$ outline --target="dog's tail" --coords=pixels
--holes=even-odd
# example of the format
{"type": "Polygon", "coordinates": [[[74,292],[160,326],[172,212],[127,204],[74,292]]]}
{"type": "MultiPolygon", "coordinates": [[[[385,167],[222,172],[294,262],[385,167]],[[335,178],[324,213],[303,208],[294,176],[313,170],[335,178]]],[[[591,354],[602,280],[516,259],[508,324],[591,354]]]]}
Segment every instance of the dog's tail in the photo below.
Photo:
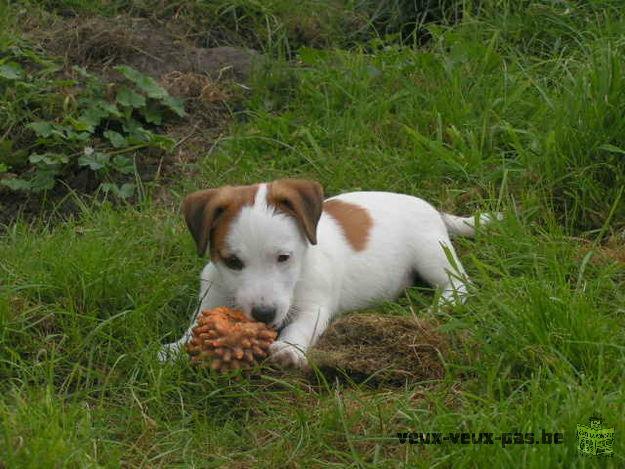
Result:
{"type": "Polygon", "coordinates": [[[443,220],[451,237],[459,236],[470,237],[474,236],[476,229],[476,225],[484,226],[495,220],[503,220],[503,214],[499,212],[496,212],[491,214],[482,214],[471,217],[461,217],[444,213],[441,214],[443,220]]]}

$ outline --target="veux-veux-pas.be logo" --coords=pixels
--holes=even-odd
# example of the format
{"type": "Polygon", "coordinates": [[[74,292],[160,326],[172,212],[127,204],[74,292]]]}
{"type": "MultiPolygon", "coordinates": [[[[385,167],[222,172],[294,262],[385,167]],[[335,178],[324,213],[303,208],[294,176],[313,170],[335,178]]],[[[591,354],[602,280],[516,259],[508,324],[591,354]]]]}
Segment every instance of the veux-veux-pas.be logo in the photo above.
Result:
{"type": "Polygon", "coordinates": [[[577,424],[577,444],[578,452],[583,455],[594,456],[613,456],[614,428],[602,428],[602,418],[598,416],[593,416],[589,418],[589,425],[585,425],[577,424]]]}

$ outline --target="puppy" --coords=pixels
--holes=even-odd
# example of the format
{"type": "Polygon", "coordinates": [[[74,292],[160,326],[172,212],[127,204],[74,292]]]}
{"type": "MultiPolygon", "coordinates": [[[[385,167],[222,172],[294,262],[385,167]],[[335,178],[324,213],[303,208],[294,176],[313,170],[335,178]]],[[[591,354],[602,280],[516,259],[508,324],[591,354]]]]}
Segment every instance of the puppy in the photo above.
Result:
{"type": "MultiPolygon", "coordinates": [[[[322,187],[318,182],[283,178],[273,182],[247,186],[231,186],[194,192],[185,198],[182,208],[187,225],[195,241],[199,256],[209,252],[210,260],[201,273],[200,311],[226,305],[240,309],[250,317],[279,329],[279,337],[270,348],[270,359],[281,366],[307,367],[306,350],[316,342],[334,316],[343,311],[359,309],[380,301],[394,299],[410,286],[416,274],[441,291],[441,302],[448,303],[464,302],[467,291],[467,277],[450,241],[450,235],[473,236],[476,217],[463,218],[439,212],[427,202],[413,196],[384,192],[356,192],[344,194],[324,200],[322,187]]],[[[163,348],[159,357],[164,361],[186,343],[196,322],[194,315],[190,327],[180,340],[163,348]]],[[[482,214],[481,223],[490,222],[490,217],[482,214]]]]}

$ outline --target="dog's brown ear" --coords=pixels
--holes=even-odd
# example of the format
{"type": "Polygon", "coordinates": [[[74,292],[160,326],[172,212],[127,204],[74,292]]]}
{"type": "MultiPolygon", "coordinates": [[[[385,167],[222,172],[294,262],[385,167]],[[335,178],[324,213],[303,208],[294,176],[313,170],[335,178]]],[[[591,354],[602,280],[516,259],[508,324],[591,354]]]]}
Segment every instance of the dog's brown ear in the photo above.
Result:
{"type": "Polygon", "coordinates": [[[208,244],[211,230],[215,225],[219,218],[227,208],[227,202],[222,195],[223,189],[210,189],[190,193],[184,200],[182,204],[182,209],[187,226],[193,237],[197,247],[198,256],[201,256],[205,254],[208,244]]]}
{"type": "Polygon", "coordinates": [[[317,244],[317,227],[323,208],[323,189],[321,185],[315,181],[296,179],[282,179],[272,182],[269,186],[267,198],[268,203],[275,206],[279,210],[294,217],[297,221],[302,231],[311,244],[317,244]]]}

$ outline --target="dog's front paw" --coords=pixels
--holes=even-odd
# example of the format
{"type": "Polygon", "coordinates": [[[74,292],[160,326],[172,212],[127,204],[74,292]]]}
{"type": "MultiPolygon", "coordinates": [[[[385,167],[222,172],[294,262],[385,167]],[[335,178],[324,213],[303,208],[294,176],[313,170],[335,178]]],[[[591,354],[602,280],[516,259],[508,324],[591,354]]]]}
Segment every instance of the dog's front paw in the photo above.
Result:
{"type": "Polygon", "coordinates": [[[269,361],[277,365],[284,367],[295,367],[304,370],[308,370],[308,363],[303,350],[295,345],[279,340],[273,342],[269,350],[269,361]]]}
{"type": "Polygon", "coordinates": [[[183,345],[179,342],[175,342],[173,343],[167,344],[162,347],[158,354],[158,360],[162,363],[168,362],[174,360],[181,354],[183,345]]]}

